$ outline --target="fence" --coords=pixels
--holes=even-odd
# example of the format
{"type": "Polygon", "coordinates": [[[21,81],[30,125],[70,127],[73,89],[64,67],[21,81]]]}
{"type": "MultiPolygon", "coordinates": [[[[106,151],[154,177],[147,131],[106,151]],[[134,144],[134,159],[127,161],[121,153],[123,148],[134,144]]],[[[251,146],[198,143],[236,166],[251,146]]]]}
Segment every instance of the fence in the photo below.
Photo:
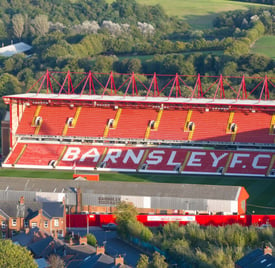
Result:
{"type": "MultiPolygon", "coordinates": [[[[275,227],[275,215],[138,215],[137,219],[145,225],[147,226],[154,227],[165,224],[169,222],[178,222],[183,225],[191,222],[195,222],[201,225],[209,225],[220,226],[224,225],[237,223],[245,226],[256,225],[260,226],[264,224],[269,224],[273,227],[275,227]]],[[[85,228],[88,226],[100,226],[111,222],[115,222],[115,216],[112,214],[68,214],[66,219],[66,223],[68,228],[74,228],[76,227],[81,228],[85,228]]]]}

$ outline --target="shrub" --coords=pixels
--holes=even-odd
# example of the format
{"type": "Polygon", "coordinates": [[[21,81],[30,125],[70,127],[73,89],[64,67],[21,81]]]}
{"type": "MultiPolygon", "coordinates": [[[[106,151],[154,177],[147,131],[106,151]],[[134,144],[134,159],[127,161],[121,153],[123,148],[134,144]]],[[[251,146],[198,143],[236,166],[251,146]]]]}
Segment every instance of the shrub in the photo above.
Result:
{"type": "Polygon", "coordinates": [[[88,235],[87,233],[87,243],[92,246],[96,246],[97,245],[97,241],[95,236],[94,235],[89,233],[88,235]]]}

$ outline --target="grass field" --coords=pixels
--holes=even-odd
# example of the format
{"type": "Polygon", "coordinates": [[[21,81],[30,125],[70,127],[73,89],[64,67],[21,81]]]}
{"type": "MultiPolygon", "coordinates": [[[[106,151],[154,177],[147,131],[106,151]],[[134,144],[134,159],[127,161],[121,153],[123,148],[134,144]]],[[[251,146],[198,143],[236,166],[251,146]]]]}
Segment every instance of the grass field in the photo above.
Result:
{"type": "MultiPolygon", "coordinates": [[[[187,0],[174,0],[170,1],[164,0],[136,0],[139,4],[153,5],[160,4],[164,9],[168,15],[172,16],[176,16],[184,18],[193,28],[198,29],[203,29],[207,28],[212,27],[212,20],[216,17],[218,13],[240,9],[246,9],[251,6],[260,6],[262,5],[235,1],[225,0],[197,0],[193,1],[187,0]]],[[[106,0],[110,3],[114,0],[106,0]]]]}
{"type": "Polygon", "coordinates": [[[275,59],[275,36],[269,35],[265,36],[264,36],[257,40],[251,50],[253,54],[254,53],[258,53],[264,55],[273,59],[275,59]]]}
{"type": "MultiPolygon", "coordinates": [[[[137,173],[100,173],[100,180],[105,181],[121,181],[144,182],[180,183],[193,184],[227,185],[231,185],[244,186],[249,194],[250,196],[247,203],[248,204],[247,209],[248,214],[254,213],[257,214],[275,214],[275,179],[259,178],[230,177],[224,176],[201,176],[179,175],[142,174],[137,173]]],[[[41,178],[71,179],[72,179],[73,172],[69,171],[53,171],[27,170],[4,169],[0,169],[0,177],[18,177],[41,178]]]]}

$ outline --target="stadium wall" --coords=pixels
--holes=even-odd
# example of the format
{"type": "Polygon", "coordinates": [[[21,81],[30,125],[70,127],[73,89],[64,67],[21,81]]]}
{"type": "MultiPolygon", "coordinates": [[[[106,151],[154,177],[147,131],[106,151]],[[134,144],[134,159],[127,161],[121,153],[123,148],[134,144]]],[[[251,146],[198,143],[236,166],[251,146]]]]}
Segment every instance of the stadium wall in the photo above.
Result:
{"type": "MultiPolygon", "coordinates": [[[[271,225],[274,229],[275,225],[275,215],[138,215],[137,219],[145,225],[147,226],[154,227],[166,224],[170,222],[179,222],[179,224],[184,225],[191,223],[196,223],[207,226],[209,225],[220,226],[231,224],[239,224],[245,226],[255,225],[260,227],[261,225],[265,224],[271,225]]],[[[67,214],[67,228],[87,228],[87,221],[89,226],[100,226],[111,222],[115,222],[115,216],[112,214],[84,214],[67,214]]]]}

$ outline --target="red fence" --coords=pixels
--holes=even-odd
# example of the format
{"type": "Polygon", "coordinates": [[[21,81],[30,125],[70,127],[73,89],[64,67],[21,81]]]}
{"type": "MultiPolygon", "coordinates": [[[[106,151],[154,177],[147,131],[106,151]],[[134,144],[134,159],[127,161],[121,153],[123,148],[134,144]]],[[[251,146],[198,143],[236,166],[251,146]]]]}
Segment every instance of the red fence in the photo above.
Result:
{"type": "MultiPolygon", "coordinates": [[[[220,226],[224,225],[237,223],[243,225],[243,226],[269,224],[275,227],[275,215],[138,215],[137,219],[145,225],[153,227],[156,226],[163,225],[169,222],[178,222],[181,224],[186,224],[190,222],[196,222],[201,225],[209,225],[220,226]]],[[[81,214],[72,214],[67,216],[67,228],[73,227],[86,228],[87,225],[92,226],[100,226],[115,221],[114,215],[110,214],[105,215],[105,214],[100,215],[90,214],[85,215],[81,214]]]]}

